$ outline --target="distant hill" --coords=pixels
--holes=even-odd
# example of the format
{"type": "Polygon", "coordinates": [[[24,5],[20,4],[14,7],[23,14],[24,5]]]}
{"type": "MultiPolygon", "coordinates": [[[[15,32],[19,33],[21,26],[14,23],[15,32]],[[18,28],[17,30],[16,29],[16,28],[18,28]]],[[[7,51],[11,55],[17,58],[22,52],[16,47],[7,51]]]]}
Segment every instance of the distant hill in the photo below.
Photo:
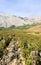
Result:
{"type": "Polygon", "coordinates": [[[0,27],[0,30],[5,29],[4,27],[0,27]]]}
{"type": "Polygon", "coordinates": [[[14,25],[10,25],[12,26],[8,27],[8,29],[15,29],[17,27],[14,25]]]}

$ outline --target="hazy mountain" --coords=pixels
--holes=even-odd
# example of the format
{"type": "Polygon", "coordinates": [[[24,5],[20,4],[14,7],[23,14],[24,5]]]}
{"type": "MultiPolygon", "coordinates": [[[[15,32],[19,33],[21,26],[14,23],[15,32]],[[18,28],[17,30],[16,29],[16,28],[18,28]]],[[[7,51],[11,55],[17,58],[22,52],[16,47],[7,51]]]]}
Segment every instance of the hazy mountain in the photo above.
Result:
{"type": "Polygon", "coordinates": [[[21,26],[25,24],[30,24],[37,23],[41,23],[41,17],[37,18],[28,18],[26,17],[22,18],[24,17],[19,17],[12,15],[0,15],[0,27],[9,27],[13,25],[17,26],[21,26]]]}

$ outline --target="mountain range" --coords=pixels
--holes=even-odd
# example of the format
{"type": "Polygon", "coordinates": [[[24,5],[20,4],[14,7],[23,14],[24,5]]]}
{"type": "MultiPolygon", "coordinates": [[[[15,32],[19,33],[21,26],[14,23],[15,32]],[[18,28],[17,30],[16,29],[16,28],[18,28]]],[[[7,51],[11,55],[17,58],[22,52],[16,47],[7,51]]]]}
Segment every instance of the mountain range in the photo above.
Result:
{"type": "Polygon", "coordinates": [[[4,28],[8,27],[7,28],[13,25],[17,27],[18,26],[27,25],[28,24],[32,24],[41,23],[41,17],[33,18],[24,17],[20,17],[13,15],[8,15],[0,14],[0,27],[6,27],[4,28]]]}

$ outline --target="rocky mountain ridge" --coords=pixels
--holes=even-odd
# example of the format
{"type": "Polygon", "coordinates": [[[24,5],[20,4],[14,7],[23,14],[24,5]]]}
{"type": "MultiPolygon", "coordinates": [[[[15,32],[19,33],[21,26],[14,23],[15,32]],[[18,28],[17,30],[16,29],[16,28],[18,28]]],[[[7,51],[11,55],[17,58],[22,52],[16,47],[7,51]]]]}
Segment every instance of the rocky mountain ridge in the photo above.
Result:
{"type": "Polygon", "coordinates": [[[41,17],[33,18],[22,17],[18,17],[13,15],[0,15],[0,27],[9,27],[13,25],[17,26],[21,26],[24,25],[37,23],[41,23],[41,17]]]}

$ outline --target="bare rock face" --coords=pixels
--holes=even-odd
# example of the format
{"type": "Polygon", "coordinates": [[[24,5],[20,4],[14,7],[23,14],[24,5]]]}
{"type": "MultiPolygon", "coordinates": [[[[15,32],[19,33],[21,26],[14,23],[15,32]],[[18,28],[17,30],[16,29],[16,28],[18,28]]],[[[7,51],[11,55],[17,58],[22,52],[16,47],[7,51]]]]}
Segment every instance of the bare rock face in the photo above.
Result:
{"type": "Polygon", "coordinates": [[[4,52],[4,54],[0,62],[0,65],[25,65],[25,62],[23,56],[22,58],[21,48],[17,48],[17,46],[18,42],[13,40],[13,38],[9,45],[4,52]]]}
{"type": "Polygon", "coordinates": [[[33,18],[28,18],[26,17],[22,18],[24,17],[19,17],[12,15],[0,15],[0,27],[9,27],[13,25],[17,26],[21,26],[25,24],[26,25],[27,24],[40,23],[41,23],[41,17],[33,18]]]}
{"type": "Polygon", "coordinates": [[[23,26],[21,25],[26,24],[26,22],[22,19],[18,17],[11,15],[0,15],[0,27],[9,27],[13,25],[18,26],[23,26]]]}

